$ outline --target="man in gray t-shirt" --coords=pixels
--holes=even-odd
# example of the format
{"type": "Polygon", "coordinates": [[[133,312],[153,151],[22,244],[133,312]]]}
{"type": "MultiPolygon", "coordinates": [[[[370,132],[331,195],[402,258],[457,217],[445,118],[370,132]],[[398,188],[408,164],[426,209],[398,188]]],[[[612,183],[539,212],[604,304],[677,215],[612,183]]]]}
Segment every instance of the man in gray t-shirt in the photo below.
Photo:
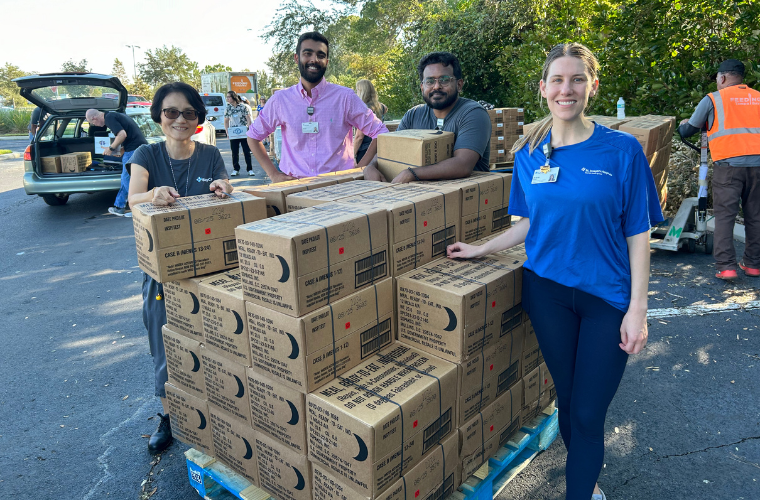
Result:
{"type": "Polygon", "coordinates": [[[476,102],[459,96],[464,83],[459,62],[453,54],[446,52],[433,52],[423,57],[417,67],[421,83],[420,87],[425,104],[419,105],[407,111],[396,130],[415,129],[441,130],[452,132],[456,135],[453,157],[432,165],[405,170],[393,179],[385,179],[377,168],[377,158],[373,159],[364,170],[364,179],[389,181],[396,183],[404,183],[421,180],[455,179],[469,176],[474,171],[489,171],[489,159],[491,124],[487,111],[476,102]]]}

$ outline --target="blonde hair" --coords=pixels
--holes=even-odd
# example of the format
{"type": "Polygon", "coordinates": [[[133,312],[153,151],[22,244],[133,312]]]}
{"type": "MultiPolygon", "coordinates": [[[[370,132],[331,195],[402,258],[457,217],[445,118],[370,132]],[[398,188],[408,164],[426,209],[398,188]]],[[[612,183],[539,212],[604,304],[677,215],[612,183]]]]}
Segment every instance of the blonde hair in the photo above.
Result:
{"type": "MultiPolygon", "coordinates": [[[[556,60],[562,57],[568,56],[578,58],[583,62],[586,71],[590,77],[592,82],[598,79],[599,64],[597,59],[591,51],[585,45],[578,43],[566,43],[556,45],[550,50],[548,54],[542,69],[542,81],[546,81],[551,64],[556,60]]],[[[550,114],[533,126],[529,132],[515,142],[511,150],[513,154],[521,149],[527,144],[529,144],[531,154],[540,143],[544,141],[552,127],[554,117],[550,114]]],[[[539,89],[539,100],[542,98],[539,89]]]]}
{"type": "Polygon", "coordinates": [[[366,79],[357,80],[356,87],[356,92],[369,109],[371,109],[378,118],[382,118],[382,104],[379,102],[377,92],[370,80],[366,79]]]}

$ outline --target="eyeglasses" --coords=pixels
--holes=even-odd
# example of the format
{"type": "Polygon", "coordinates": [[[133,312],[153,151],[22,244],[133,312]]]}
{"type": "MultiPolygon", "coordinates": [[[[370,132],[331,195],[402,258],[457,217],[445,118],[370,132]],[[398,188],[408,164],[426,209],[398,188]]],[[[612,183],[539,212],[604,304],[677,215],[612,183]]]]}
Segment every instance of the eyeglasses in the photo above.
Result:
{"type": "Polygon", "coordinates": [[[436,81],[443,87],[448,86],[449,84],[458,80],[457,78],[449,75],[445,75],[438,78],[433,78],[431,77],[423,79],[422,83],[426,87],[432,87],[436,85],[436,81]]]}
{"type": "Polygon", "coordinates": [[[180,111],[174,108],[165,108],[161,110],[168,119],[174,119],[178,118],[180,114],[187,120],[190,121],[194,120],[198,118],[198,112],[195,110],[190,110],[180,111]]]}

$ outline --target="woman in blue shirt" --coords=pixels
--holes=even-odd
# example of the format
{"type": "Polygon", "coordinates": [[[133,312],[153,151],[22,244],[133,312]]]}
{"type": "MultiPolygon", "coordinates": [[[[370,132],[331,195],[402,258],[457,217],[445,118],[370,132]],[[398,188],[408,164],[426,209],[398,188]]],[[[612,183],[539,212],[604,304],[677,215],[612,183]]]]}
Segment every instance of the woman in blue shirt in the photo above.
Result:
{"type": "Polygon", "coordinates": [[[555,380],[561,434],[568,452],[566,467],[567,500],[605,500],[596,482],[604,460],[604,417],[620,383],[629,354],[638,354],[645,345],[648,337],[646,318],[649,271],[649,228],[663,219],[654,182],[641,146],[633,136],[601,126],[583,116],[589,100],[598,92],[598,61],[585,45],[574,43],[557,45],[547,55],[539,85],[551,113],[514,145],[515,163],[508,213],[522,218],[514,227],[480,247],[457,242],[448,248],[449,258],[476,258],[524,243],[528,259],[524,264],[523,305],[532,322],[548,368],[555,380]]]}

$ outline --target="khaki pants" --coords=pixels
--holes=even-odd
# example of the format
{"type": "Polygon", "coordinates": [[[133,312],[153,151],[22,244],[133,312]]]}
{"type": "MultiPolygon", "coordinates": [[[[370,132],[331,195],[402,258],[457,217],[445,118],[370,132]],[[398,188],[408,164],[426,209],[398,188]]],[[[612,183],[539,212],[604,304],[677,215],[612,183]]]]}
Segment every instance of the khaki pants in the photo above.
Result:
{"type": "Polygon", "coordinates": [[[746,267],[755,268],[760,268],[760,167],[733,167],[724,163],[720,166],[715,164],[712,183],[715,227],[713,253],[718,271],[738,269],[736,254],[733,241],[733,232],[740,201],[744,212],[746,238],[743,262],[746,267]]]}

